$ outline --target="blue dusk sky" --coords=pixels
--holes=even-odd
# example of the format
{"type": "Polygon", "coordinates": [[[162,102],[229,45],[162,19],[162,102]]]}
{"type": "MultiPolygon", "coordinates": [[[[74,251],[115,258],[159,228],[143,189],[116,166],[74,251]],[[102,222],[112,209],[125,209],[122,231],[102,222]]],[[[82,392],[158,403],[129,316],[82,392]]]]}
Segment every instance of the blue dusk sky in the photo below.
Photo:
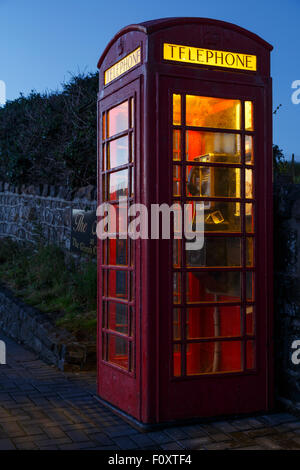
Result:
{"type": "Polygon", "coordinates": [[[61,82],[69,80],[70,74],[96,71],[96,64],[107,43],[118,30],[129,24],[158,18],[174,16],[184,16],[207,17],[231,22],[250,30],[259,35],[274,46],[272,54],[272,74],[274,82],[273,96],[274,110],[279,104],[283,105],[274,117],[274,142],[282,148],[288,160],[293,152],[300,162],[300,140],[299,136],[300,104],[294,105],[291,99],[293,82],[300,79],[300,38],[299,31],[300,9],[300,0],[211,0],[153,0],[147,1],[100,0],[0,0],[0,79],[6,82],[7,99],[12,100],[18,97],[20,93],[27,94],[33,89],[40,92],[60,89],[61,82]]]}

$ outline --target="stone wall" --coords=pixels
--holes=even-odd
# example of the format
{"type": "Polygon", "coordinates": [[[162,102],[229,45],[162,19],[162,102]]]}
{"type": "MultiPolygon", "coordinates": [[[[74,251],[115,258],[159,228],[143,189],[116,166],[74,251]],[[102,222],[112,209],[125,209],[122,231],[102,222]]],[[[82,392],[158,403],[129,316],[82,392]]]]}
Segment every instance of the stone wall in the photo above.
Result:
{"type": "Polygon", "coordinates": [[[72,209],[96,210],[96,188],[92,186],[83,187],[75,191],[71,191],[63,187],[50,186],[45,184],[36,186],[14,186],[7,183],[0,182],[0,237],[8,236],[16,240],[32,242],[36,242],[39,237],[43,236],[45,240],[58,245],[67,250],[70,248],[71,230],[71,217],[72,209]]]}
{"type": "Polygon", "coordinates": [[[300,410],[300,365],[293,364],[292,359],[293,350],[292,346],[293,340],[300,340],[300,185],[290,184],[275,184],[274,189],[274,295],[275,333],[275,373],[276,395],[279,400],[295,410],[300,410]]]}

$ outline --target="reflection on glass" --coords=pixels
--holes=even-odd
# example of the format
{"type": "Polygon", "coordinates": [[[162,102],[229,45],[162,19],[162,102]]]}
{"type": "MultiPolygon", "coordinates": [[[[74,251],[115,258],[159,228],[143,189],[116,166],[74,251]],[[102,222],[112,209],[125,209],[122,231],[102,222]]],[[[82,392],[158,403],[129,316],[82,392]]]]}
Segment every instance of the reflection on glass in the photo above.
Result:
{"type": "Polygon", "coordinates": [[[176,267],[180,267],[181,265],[181,240],[179,239],[174,239],[173,242],[173,266],[176,267]]]}
{"type": "Polygon", "coordinates": [[[107,175],[108,183],[108,199],[111,200],[116,200],[120,198],[122,196],[128,196],[128,170],[123,170],[117,172],[111,173],[107,175]]]}
{"type": "Polygon", "coordinates": [[[129,151],[128,146],[128,136],[126,136],[121,138],[114,140],[108,143],[108,156],[107,169],[111,169],[128,163],[128,155],[129,151]]]}
{"type": "Polygon", "coordinates": [[[253,131],[254,129],[253,109],[253,105],[252,101],[246,101],[245,104],[245,129],[249,131],[253,131]]]}
{"type": "Polygon", "coordinates": [[[226,267],[230,266],[237,267],[241,266],[241,239],[236,237],[220,237],[216,238],[212,237],[206,237],[204,240],[204,246],[199,250],[190,250],[186,251],[186,263],[188,267],[203,267],[207,266],[212,267],[226,267]]]}
{"type": "Polygon", "coordinates": [[[173,276],[173,300],[174,304],[180,304],[181,302],[181,274],[179,273],[174,273],[173,276]]]}
{"type": "Polygon", "coordinates": [[[187,345],[186,359],[187,375],[210,374],[224,372],[242,371],[242,343],[239,341],[216,341],[214,342],[191,343],[187,345]]]}
{"type": "Polygon", "coordinates": [[[252,272],[246,272],[246,293],[247,301],[253,301],[255,300],[254,285],[254,273],[252,272]]]}
{"type": "Polygon", "coordinates": [[[251,165],[255,164],[254,163],[254,152],[253,141],[253,137],[251,136],[246,135],[245,138],[245,160],[246,164],[251,165]]]}
{"type": "Polygon", "coordinates": [[[102,139],[105,140],[106,138],[106,116],[104,112],[102,115],[102,139]]]}
{"type": "Polygon", "coordinates": [[[126,266],[128,262],[128,239],[120,239],[116,238],[116,239],[109,238],[107,241],[108,245],[108,264],[111,265],[115,265],[126,266]]]}
{"type": "Polygon", "coordinates": [[[237,272],[208,271],[210,272],[187,272],[187,303],[218,302],[231,302],[240,301],[241,297],[241,274],[237,272]]]}
{"type": "Polygon", "coordinates": [[[251,237],[247,237],[246,240],[246,266],[249,267],[254,267],[254,239],[251,237]]]}
{"type": "Polygon", "coordinates": [[[251,341],[247,341],[246,346],[246,367],[249,371],[250,370],[255,368],[255,341],[249,340],[251,341]]]}
{"type": "Polygon", "coordinates": [[[116,298],[127,299],[128,297],[127,273],[126,271],[116,270],[110,270],[108,276],[108,297],[112,298],[116,298]]]}
{"type": "Polygon", "coordinates": [[[174,165],[173,168],[173,196],[180,196],[181,194],[181,167],[177,165],[174,165]]]}
{"type": "Polygon", "coordinates": [[[173,94],[173,125],[180,125],[181,123],[181,95],[177,94],[173,94]]]}
{"type": "Polygon", "coordinates": [[[187,316],[186,329],[187,339],[197,339],[219,337],[228,337],[241,336],[241,311],[240,306],[230,306],[226,307],[217,305],[210,307],[195,307],[187,309],[187,316]]]}
{"type": "Polygon", "coordinates": [[[254,208],[253,204],[249,203],[248,202],[245,206],[246,222],[246,232],[249,233],[253,233],[254,231],[254,208]]]}
{"type": "Polygon", "coordinates": [[[173,345],[173,373],[174,377],[182,376],[181,375],[181,345],[177,344],[173,345]]]}
{"type": "Polygon", "coordinates": [[[118,366],[124,369],[128,370],[129,362],[128,346],[128,342],[126,338],[123,338],[119,336],[111,335],[107,335],[107,357],[109,362],[118,366]]]}
{"type": "Polygon", "coordinates": [[[134,99],[132,98],[130,98],[130,127],[133,128],[134,126],[134,99]]]}
{"type": "Polygon", "coordinates": [[[253,171],[250,169],[246,169],[245,172],[245,197],[249,199],[253,198],[253,171]]]}
{"type": "Polygon", "coordinates": [[[173,340],[180,340],[181,338],[181,309],[175,308],[177,309],[173,309],[173,340]]]}
{"type": "Polygon", "coordinates": [[[173,160],[178,161],[182,160],[181,159],[181,132],[178,130],[173,130],[173,160]]]}
{"type": "Polygon", "coordinates": [[[216,197],[227,197],[240,198],[240,168],[211,167],[189,166],[187,168],[187,196],[216,197]]]}
{"type": "Polygon", "coordinates": [[[110,330],[115,331],[128,335],[128,322],[127,309],[127,305],[123,304],[116,303],[111,301],[107,302],[108,320],[108,327],[110,330]]]}
{"type": "Polygon", "coordinates": [[[241,136],[236,134],[213,132],[191,131],[186,131],[186,158],[188,161],[218,163],[241,163],[241,136]]]}
{"type": "Polygon", "coordinates": [[[252,306],[247,306],[246,309],[246,334],[250,336],[253,335],[254,335],[254,307],[252,306]]]}
{"type": "Polygon", "coordinates": [[[233,129],[237,130],[241,128],[241,102],[238,100],[227,99],[186,95],[186,123],[188,126],[207,127],[212,128],[233,129]]]}
{"type": "Polygon", "coordinates": [[[125,102],[109,110],[107,114],[107,133],[108,133],[107,137],[110,137],[124,131],[128,129],[128,101],[125,102]]]}

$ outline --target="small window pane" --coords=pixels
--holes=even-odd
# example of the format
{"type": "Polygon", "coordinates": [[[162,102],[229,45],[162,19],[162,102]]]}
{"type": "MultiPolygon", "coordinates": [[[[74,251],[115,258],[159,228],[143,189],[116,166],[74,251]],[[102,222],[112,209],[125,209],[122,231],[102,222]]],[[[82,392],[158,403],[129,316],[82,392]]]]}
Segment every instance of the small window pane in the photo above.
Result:
{"type": "Polygon", "coordinates": [[[179,273],[174,273],[173,278],[173,300],[174,304],[178,304],[181,303],[181,274],[179,273]]]}
{"type": "Polygon", "coordinates": [[[186,133],[186,160],[195,162],[226,163],[241,163],[241,135],[233,134],[214,132],[188,131],[186,133]]]}
{"type": "Polygon", "coordinates": [[[182,339],[181,338],[181,309],[176,308],[176,309],[173,310],[173,339],[174,341],[182,339]]]}
{"type": "Polygon", "coordinates": [[[107,169],[111,169],[128,163],[129,159],[128,154],[129,156],[128,136],[127,136],[111,141],[108,145],[108,154],[107,156],[108,160],[107,165],[107,169]]]}
{"type": "Polygon", "coordinates": [[[250,336],[254,335],[255,316],[254,315],[254,307],[252,306],[247,306],[246,309],[246,334],[250,336]]]}
{"type": "Polygon", "coordinates": [[[173,94],[173,125],[180,125],[181,123],[181,95],[177,94],[173,94]]]}
{"type": "Polygon", "coordinates": [[[109,301],[111,302],[107,302],[108,328],[111,330],[128,335],[128,324],[127,305],[113,302],[109,301]]]}
{"type": "Polygon", "coordinates": [[[189,126],[205,127],[214,128],[233,129],[237,130],[241,129],[241,102],[237,100],[217,98],[188,95],[186,97],[186,124],[189,126]]]}
{"type": "Polygon", "coordinates": [[[194,166],[187,166],[187,196],[206,197],[227,197],[240,198],[240,169],[236,168],[208,167],[194,166]]]}
{"type": "Polygon", "coordinates": [[[173,168],[173,196],[180,196],[181,194],[181,167],[178,165],[174,165],[173,168]]]}
{"type": "Polygon", "coordinates": [[[253,109],[253,103],[250,101],[246,101],[245,104],[245,129],[249,131],[253,131],[254,129],[253,109]]]}
{"type": "Polygon", "coordinates": [[[245,161],[247,165],[253,165],[254,163],[254,154],[253,137],[251,136],[246,135],[245,138],[245,161]]]}
{"type": "Polygon", "coordinates": [[[241,336],[241,311],[240,306],[230,306],[226,307],[217,305],[210,307],[201,307],[189,308],[187,311],[187,322],[186,326],[187,332],[187,339],[195,339],[219,337],[226,337],[241,336]]]}
{"type": "Polygon", "coordinates": [[[109,239],[107,240],[108,246],[108,264],[111,265],[115,265],[126,266],[128,263],[128,240],[126,239],[121,239],[115,238],[117,239],[109,239]]]}
{"type": "Polygon", "coordinates": [[[173,130],[173,160],[176,161],[180,161],[181,159],[181,132],[178,130],[173,130]]]}
{"type": "Polygon", "coordinates": [[[247,237],[246,240],[246,263],[247,267],[254,267],[254,239],[251,237],[247,237]]]}
{"type": "Polygon", "coordinates": [[[107,293],[108,297],[115,298],[128,299],[128,284],[127,271],[115,270],[110,270],[108,274],[108,286],[107,293]]]}
{"type": "Polygon", "coordinates": [[[253,204],[247,203],[245,206],[246,227],[246,232],[249,233],[253,233],[255,229],[254,226],[254,209],[253,204]]]}
{"type": "Polygon", "coordinates": [[[122,196],[128,196],[128,170],[123,170],[121,171],[115,172],[107,175],[108,185],[108,190],[109,200],[116,200],[120,198],[122,196]]]}
{"type": "Polygon", "coordinates": [[[130,127],[133,128],[134,126],[134,100],[132,97],[130,100],[130,127]]]}
{"type": "Polygon", "coordinates": [[[174,377],[182,376],[181,375],[181,345],[177,344],[176,343],[173,347],[173,373],[174,377]]]}
{"type": "Polygon", "coordinates": [[[204,240],[204,246],[199,250],[186,250],[186,262],[188,267],[202,267],[206,266],[213,267],[225,267],[232,266],[237,267],[241,266],[241,239],[236,237],[220,237],[216,238],[212,237],[206,237],[204,240]]]}
{"type": "Polygon", "coordinates": [[[119,336],[111,335],[107,335],[107,354],[108,362],[112,363],[124,369],[128,370],[129,362],[128,346],[128,342],[126,338],[123,338],[119,336]]]}
{"type": "Polygon", "coordinates": [[[115,107],[108,111],[107,118],[107,125],[108,137],[115,135],[128,129],[128,101],[127,101],[115,107]]]}
{"type": "Polygon", "coordinates": [[[248,200],[249,199],[253,198],[253,170],[249,169],[246,169],[245,172],[245,196],[248,200]]]}
{"type": "Polygon", "coordinates": [[[247,301],[253,301],[255,300],[254,285],[254,273],[252,272],[246,272],[246,291],[247,301]]]}
{"type": "Polygon", "coordinates": [[[234,372],[242,370],[242,343],[239,341],[217,341],[213,342],[191,343],[187,346],[186,358],[187,368],[187,375],[211,374],[225,372],[234,372]]]}
{"type": "Polygon", "coordinates": [[[238,272],[208,271],[210,272],[187,272],[187,303],[210,302],[239,302],[241,298],[241,274],[238,272]]]}

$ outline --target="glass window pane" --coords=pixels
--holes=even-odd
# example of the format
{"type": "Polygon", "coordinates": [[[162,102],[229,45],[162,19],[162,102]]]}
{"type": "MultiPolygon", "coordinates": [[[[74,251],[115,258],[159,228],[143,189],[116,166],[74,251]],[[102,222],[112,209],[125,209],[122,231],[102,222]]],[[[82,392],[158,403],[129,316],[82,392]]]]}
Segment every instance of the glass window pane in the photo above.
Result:
{"type": "Polygon", "coordinates": [[[219,337],[226,337],[241,336],[241,311],[240,306],[230,306],[226,307],[217,305],[210,307],[199,307],[189,308],[187,311],[187,323],[186,328],[187,339],[195,339],[219,337]]]}
{"type": "Polygon", "coordinates": [[[210,272],[187,272],[187,303],[210,302],[239,302],[241,298],[241,274],[237,272],[208,271],[210,272]]]}
{"type": "Polygon", "coordinates": [[[108,199],[111,200],[116,200],[122,196],[128,196],[128,170],[124,170],[112,173],[111,173],[107,175],[108,185],[108,199]]]}
{"type": "Polygon", "coordinates": [[[255,320],[254,311],[254,307],[252,306],[247,306],[246,309],[246,334],[250,336],[253,335],[254,335],[254,328],[255,320]]]}
{"type": "Polygon", "coordinates": [[[180,267],[181,265],[181,240],[174,239],[173,242],[173,266],[176,267],[180,267]]]}
{"type": "Polygon", "coordinates": [[[110,270],[108,274],[108,286],[107,293],[108,297],[115,298],[128,299],[128,284],[127,271],[115,270],[110,270]]]}
{"type": "Polygon", "coordinates": [[[237,134],[231,134],[215,132],[187,131],[186,134],[186,160],[190,161],[199,162],[222,163],[241,163],[241,136],[237,134]]]}
{"type": "Polygon", "coordinates": [[[130,98],[130,127],[133,128],[134,126],[134,99],[132,98],[130,98]]]}
{"type": "Polygon", "coordinates": [[[242,343],[239,341],[216,341],[214,342],[190,343],[187,347],[186,357],[187,371],[187,375],[209,374],[225,372],[242,371],[242,343]]]}
{"type": "Polygon", "coordinates": [[[186,125],[191,126],[228,129],[233,129],[237,130],[241,129],[241,102],[237,100],[217,98],[188,95],[186,97],[186,125]]]}
{"type": "Polygon", "coordinates": [[[177,94],[173,94],[173,125],[180,125],[181,123],[181,95],[177,94]]]}
{"type": "Polygon", "coordinates": [[[212,232],[241,232],[241,218],[240,203],[227,202],[219,201],[205,201],[204,206],[204,227],[205,231],[212,232]]]}
{"type": "Polygon", "coordinates": [[[173,168],[173,196],[180,196],[181,194],[181,167],[178,165],[174,165],[173,168]]]}
{"type": "Polygon", "coordinates": [[[178,130],[173,130],[173,160],[178,161],[182,160],[181,159],[181,132],[178,130]]]}
{"type": "Polygon", "coordinates": [[[104,112],[102,115],[102,139],[105,140],[106,138],[106,115],[104,112]]]}
{"type": "Polygon", "coordinates": [[[246,240],[246,266],[249,267],[254,267],[254,239],[251,237],[247,237],[246,240]]]}
{"type": "Polygon", "coordinates": [[[114,335],[107,335],[107,356],[108,362],[112,363],[124,369],[128,370],[129,361],[128,346],[128,342],[126,338],[119,337],[114,335]]]}
{"type": "Polygon", "coordinates": [[[246,164],[251,165],[255,164],[254,163],[254,154],[253,137],[251,136],[246,135],[245,138],[245,160],[246,164]]]}
{"type": "Polygon", "coordinates": [[[246,227],[246,232],[249,233],[253,233],[255,229],[254,226],[254,208],[253,204],[249,203],[248,202],[245,206],[246,227]]]}
{"type": "Polygon", "coordinates": [[[119,265],[126,266],[128,263],[128,240],[126,239],[121,239],[115,238],[117,239],[109,239],[107,240],[108,246],[108,264],[111,265],[119,265]]]}
{"type": "Polygon", "coordinates": [[[255,300],[254,283],[254,273],[252,272],[246,272],[246,291],[247,301],[253,301],[255,300]]]}
{"type": "Polygon", "coordinates": [[[109,301],[107,304],[108,326],[109,329],[121,333],[128,335],[128,324],[127,305],[113,302],[109,301]]]}
{"type": "Polygon", "coordinates": [[[173,346],[173,375],[176,377],[181,376],[181,346],[182,345],[176,344],[174,345],[173,346]]]}
{"type": "Polygon", "coordinates": [[[107,165],[107,169],[111,169],[119,166],[127,164],[129,160],[128,155],[129,155],[128,136],[126,136],[121,138],[114,140],[108,143],[108,154],[107,156],[108,160],[107,165]]]}
{"type": "Polygon", "coordinates": [[[236,168],[208,167],[194,166],[187,166],[187,196],[216,197],[227,197],[240,198],[240,169],[236,168]]]}
{"type": "Polygon", "coordinates": [[[173,340],[180,340],[181,338],[181,309],[176,308],[174,309],[173,310],[173,340]]]}
{"type": "Polygon", "coordinates": [[[245,104],[245,129],[249,131],[253,131],[254,129],[253,109],[253,103],[250,101],[246,101],[245,104]]]}
{"type": "Polygon", "coordinates": [[[108,137],[115,135],[128,129],[128,101],[125,102],[115,107],[108,111],[107,116],[107,127],[108,137]]]}
{"type": "Polygon", "coordinates": [[[245,197],[248,198],[253,198],[253,170],[251,169],[246,169],[245,172],[245,197]]]}
{"type": "Polygon", "coordinates": [[[181,274],[179,273],[174,273],[173,278],[173,300],[174,304],[178,304],[181,303],[181,274]]]}
{"type": "Polygon", "coordinates": [[[199,250],[186,250],[186,263],[188,267],[202,267],[206,266],[213,267],[241,266],[241,239],[236,237],[220,237],[216,238],[212,237],[206,237],[204,240],[204,246],[199,250]]]}
{"type": "Polygon", "coordinates": [[[255,368],[255,345],[255,341],[249,340],[251,341],[247,341],[246,346],[246,367],[249,371],[250,370],[255,368]]]}

